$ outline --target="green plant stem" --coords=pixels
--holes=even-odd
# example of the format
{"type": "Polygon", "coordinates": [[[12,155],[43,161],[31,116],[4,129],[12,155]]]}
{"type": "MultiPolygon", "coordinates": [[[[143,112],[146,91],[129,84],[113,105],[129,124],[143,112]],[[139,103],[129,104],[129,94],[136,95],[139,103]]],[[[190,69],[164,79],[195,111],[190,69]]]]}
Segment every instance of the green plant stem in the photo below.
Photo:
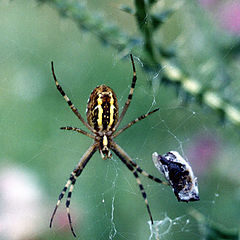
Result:
{"type": "Polygon", "coordinates": [[[116,49],[122,56],[126,55],[130,52],[134,52],[141,56],[144,71],[150,71],[158,75],[159,81],[160,81],[168,85],[172,85],[186,93],[186,94],[194,97],[197,103],[201,105],[204,104],[218,113],[221,118],[228,119],[233,125],[240,126],[240,112],[238,108],[229,103],[216,93],[210,89],[205,89],[201,83],[184,73],[184,71],[178,66],[174,64],[172,60],[161,55],[156,44],[153,39],[152,21],[149,6],[155,3],[155,1],[134,0],[136,11],[135,16],[139,29],[142,34],[142,37],[132,37],[120,29],[117,25],[111,24],[102,17],[96,16],[96,14],[90,13],[84,5],[74,1],[60,0],[36,0],[41,3],[47,3],[57,10],[61,16],[71,19],[78,25],[80,29],[91,33],[103,43],[116,49]],[[142,40],[144,43],[144,50],[142,53],[141,44],[142,40]]]}
{"type": "Polygon", "coordinates": [[[137,21],[138,26],[143,35],[144,39],[144,46],[146,53],[148,53],[151,59],[154,64],[158,65],[157,57],[157,53],[153,39],[153,33],[152,24],[151,15],[148,14],[148,9],[149,7],[147,1],[143,0],[135,0],[135,4],[136,10],[135,16],[137,21]]]}
{"type": "Polygon", "coordinates": [[[239,231],[236,229],[227,229],[223,226],[217,223],[207,220],[205,216],[198,211],[194,209],[193,209],[190,211],[190,215],[192,215],[192,217],[196,219],[200,226],[200,229],[203,235],[204,235],[204,239],[209,240],[239,240],[239,231]]]}

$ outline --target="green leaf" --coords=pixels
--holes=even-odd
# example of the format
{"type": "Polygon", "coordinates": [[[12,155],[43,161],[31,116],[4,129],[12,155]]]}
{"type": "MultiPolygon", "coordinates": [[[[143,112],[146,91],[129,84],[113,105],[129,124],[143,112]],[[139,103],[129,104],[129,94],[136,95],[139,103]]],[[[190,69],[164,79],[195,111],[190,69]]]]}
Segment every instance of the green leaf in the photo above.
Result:
{"type": "Polygon", "coordinates": [[[162,24],[166,22],[167,18],[168,20],[174,12],[174,10],[170,9],[171,10],[167,10],[162,12],[158,14],[152,14],[151,16],[152,20],[152,24],[153,30],[157,30],[157,28],[159,28],[162,24]]]}
{"type": "Polygon", "coordinates": [[[148,3],[149,1],[149,6],[153,6],[152,5],[158,2],[158,0],[149,0],[148,3]]]}
{"type": "Polygon", "coordinates": [[[134,15],[135,13],[135,12],[130,6],[126,5],[121,5],[120,7],[120,11],[121,10],[129,14],[134,15]]]}

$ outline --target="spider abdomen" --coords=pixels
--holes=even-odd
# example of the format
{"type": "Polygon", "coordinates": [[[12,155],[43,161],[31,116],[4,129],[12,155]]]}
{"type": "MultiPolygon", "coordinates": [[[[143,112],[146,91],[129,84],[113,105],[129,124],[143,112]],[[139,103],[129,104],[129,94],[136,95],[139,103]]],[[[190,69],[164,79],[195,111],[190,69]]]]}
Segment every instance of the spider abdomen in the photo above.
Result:
{"type": "Polygon", "coordinates": [[[90,95],[89,100],[87,106],[87,120],[89,125],[97,131],[108,131],[112,129],[116,124],[118,119],[118,105],[116,96],[113,90],[109,87],[105,85],[100,85],[94,89],[90,95]]]}

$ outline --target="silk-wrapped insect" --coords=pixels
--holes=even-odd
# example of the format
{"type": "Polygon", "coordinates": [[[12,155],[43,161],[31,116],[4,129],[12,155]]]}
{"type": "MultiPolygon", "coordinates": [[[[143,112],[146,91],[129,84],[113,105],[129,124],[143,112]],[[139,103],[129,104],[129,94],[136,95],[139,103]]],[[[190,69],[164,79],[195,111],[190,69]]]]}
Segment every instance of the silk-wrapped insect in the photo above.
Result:
{"type": "Polygon", "coordinates": [[[182,201],[186,202],[191,201],[196,201],[200,200],[199,195],[197,178],[195,177],[192,169],[188,161],[185,160],[177,151],[171,151],[164,155],[159,155],[156,151],[152,155],[152,159],[156,168],[162,173],[172,188],[174,193],[178,200],[178,201],[182,201]]]}

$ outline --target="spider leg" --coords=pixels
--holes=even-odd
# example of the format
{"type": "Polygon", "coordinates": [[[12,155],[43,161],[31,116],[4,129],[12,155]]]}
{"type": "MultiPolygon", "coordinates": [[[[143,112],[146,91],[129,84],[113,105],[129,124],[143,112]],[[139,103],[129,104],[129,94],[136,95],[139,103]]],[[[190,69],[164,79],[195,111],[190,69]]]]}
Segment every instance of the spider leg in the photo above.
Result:
{"type": "Polygon", "coordinates": [[[113,131],[115,131],[118,127],[122,120],[131,102],[135,86],[136,82],[137,79],[135,66],[132,54],[130,54],[132,65],[133,71],[133,75],[132,82],[130,90],[128,97],[128,98],[122,111],[117,123],[116,122],[116,126],[115,126],[113,131]]]}
{"type": "Polygon", "coordinates": [[[129,163],[140,173],[144,176],[158,183],[164,184],[165,185],[169,185],[169,183],[167,182],[165,182],[158,178],[153,176],[154,175],[152,175],[148,173],[142,169],[141,168],[140,166],[135,163],[135,162],[130,159],[128,160],[130,160],[129,163]]]}
{"type": "Polygon", "coordinates": [[[72,172],[69,179],[63,189],[59,196],[57,203],[52,214],[50,221],[50,228],[52,227],[52,223],[57,210],[61,202],[61,200],[64,196],[71,183],[72,179],[74,178],[73,173],[74,172],[72,172]]]}
{"type": "Polygon", "coordinates": [[[113,152],[115,147],[115,151],[119,151],[118,152],[123,155],[125,154],[127,157],[126,156],[125,160],[127,163],[128,164],[135,168],[136,170],[137,171],[144,176],[158,183],[166,185],[170,185],[169,184],[168,182],[165,182],[158,178],[153,176],[153,175],[150,174],[145,171],[131,159],[123,149],[118,145],[114,142],[113,145],[113,152]]]}
{"type": "Polygon", "coordinates": [[[117,137],[117,136],[130,127],[141,120],[145,119],[147,117],[153,113],[159,110],[159,108],[156,109],[146,114],[142,115],[129,123],[124,127],[118,131],[113,135],[113,138],[117,137]]]}
{"type": "Polygon", "coordinates": [[[76,178],[75,181],[73,181],[70,187],[67,198],[66,202],[66,206],[68,218],[69,223],[71,231],[74,236],[75,238],[76,236],[76,235],[73,228],[72,223],[70,212],[70,207],[69,209],[71,197],[73,191],[74,185],[76,181],[76,178]]]}
{"type": "Polygon", "coordinates": [[[92,127],[87,124],[81,115],[78,110],[71,101],[65,93],[57,80],[54,69],[53,60],[51,63],[52,72],[55,83],[58,90],[64,98],[67,103],[71,109],[80,120],[90,131],[95,132],[95,131],[92,127]]]}
{"type": "Polygon", "coordinates": [[[136,171],[135,169],[131,170],[132,168],[130,168],[128,167],[131,165],[128,166],[125,161],[126,166],[132,171],[133,174],[136,179],[137,183],[142,194],[142,196],[144,199],[147,209],[151,222],[153,225],[153,220],[149,204],[148,202],[146,193],[142,184],[139,177],[137,172],[136,171]]]}
{"type": "Polygon", "coordinates": [[[77,177],[79,177],[86,165],[96,151],[98,146],[95,142],[94,144],[92,144],[82,157],[76,167],[71,174],[70,177],[62,191],[60,195],[50,220],[50,228],[51,228],[54,217],[58,207],[60,205],[61,201],[61,200],[64,196],[70,185],[70,187],[67,198],[66,203],[67,212],[68,216],[69,224],[72,232],[75,237],[76,237],[76,235],[73,229],[70,213],[69,208],[71,197],[73,191],[74,185],[76,181],[77,177]]]}
{"type": "Polygon", "coordinates": [[[87,136],[93,139],[95,139],[95,137],[91,134],[81,129],[74,127],[66,126],[68,127],[62,127],[59,129],[64,130],[70,130],[75,131],[82,134],[87,136]]]}
{"type": "Polygon", "coordinates": [[[153,225],[153,220],[149,204],[148,202],[146,193],[138,175],[137,170],[130,164],[129,163],[131,159],[126,152],[122,149],[115,143],[113,143],[112,149],[115,153],[127,167],[133,174],[136,179],[138,185],[144,199],[151,222],[153,225]]]}

